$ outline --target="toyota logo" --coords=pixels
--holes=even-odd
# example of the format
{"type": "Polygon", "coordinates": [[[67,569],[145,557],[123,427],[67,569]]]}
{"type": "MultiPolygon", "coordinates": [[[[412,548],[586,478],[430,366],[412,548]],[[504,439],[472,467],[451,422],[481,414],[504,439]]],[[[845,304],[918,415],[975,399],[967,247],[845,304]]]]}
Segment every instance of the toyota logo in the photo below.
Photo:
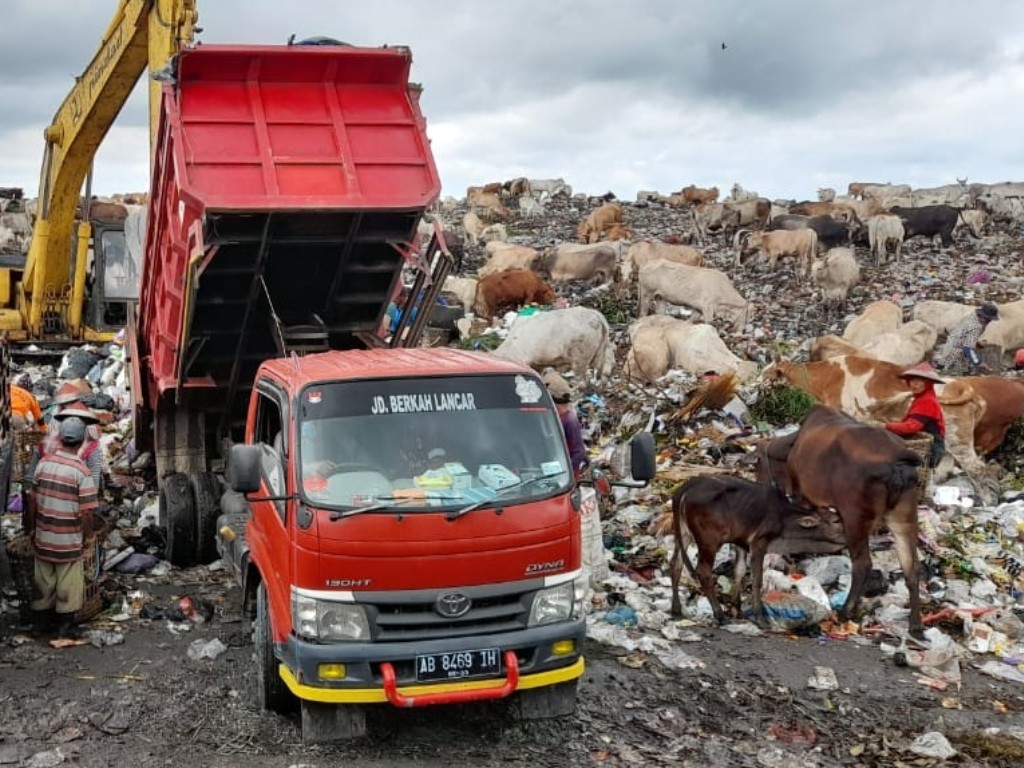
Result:
{"type": "Polygon", "coordinates": [[[435,606],[436,611],[440,616],[451,619],[458,618],[466,614],[470,609],[472,605],[472,601],[470,597],[464,593],[454,592],[442,594],[437,600],[435,606]]]}

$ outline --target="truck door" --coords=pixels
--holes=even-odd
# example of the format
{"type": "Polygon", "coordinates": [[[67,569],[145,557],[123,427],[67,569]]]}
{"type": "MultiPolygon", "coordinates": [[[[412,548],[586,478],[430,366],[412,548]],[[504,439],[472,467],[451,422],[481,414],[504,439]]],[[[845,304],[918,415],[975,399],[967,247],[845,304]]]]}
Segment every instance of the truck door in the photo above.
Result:
{"type": "MultiPolygon", "coordinates": [[[[289,425],[287,399],[279,386],[268,380],[259,380],[256,389],[257,398],[253,441],[261,450],[261,465],[264,487],[268,496],[286,497],[288,490],[287,472],[288,466],[289,425]]],[[[278,500],[254,502],[252,506],[256,529],[264,539],[266,564],[273,569],[274,575],[263,573],[269,589],[288,589],[291,583],[288,520],[291,504],[282,498],[278,500]]],[[[287,603],[287,595],[274,595],[283,600],[287,603]]]]}

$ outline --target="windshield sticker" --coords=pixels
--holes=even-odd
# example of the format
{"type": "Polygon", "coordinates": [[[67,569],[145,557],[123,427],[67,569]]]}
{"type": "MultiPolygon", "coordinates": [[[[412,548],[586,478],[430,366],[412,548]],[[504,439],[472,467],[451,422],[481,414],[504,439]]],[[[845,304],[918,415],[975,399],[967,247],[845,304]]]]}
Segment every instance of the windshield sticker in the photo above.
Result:
{"type": "Polygon", "coordinates": [[[312,404],[317,404],[321,403],[322,399],[322,392],[318,390],[309,390],[307,394],[307,400],[312,404]]]}
{"type": "Polygon", "coordinates": [[[477,410],[474,394],[470,392],[436,392],[434,393],[402,394],[385,396],[373,395],[370,408],[370,413],[376,415],[394,413],[411,413],[461,411],[477,410]]]}
{"type": "Polygon", "coordinates": [[[542,463],[540,467],[542,474],[546,477],[559,474],[564,471],[559,461],[548,461],[542,463]]]}
{"type": "Polygon", "coordinates": [[[539,384],[534,380],[518,374],[515,378],[515,391],[523,404],[530,404],[539,402],[542,396],[542,390],[539,384]]]}

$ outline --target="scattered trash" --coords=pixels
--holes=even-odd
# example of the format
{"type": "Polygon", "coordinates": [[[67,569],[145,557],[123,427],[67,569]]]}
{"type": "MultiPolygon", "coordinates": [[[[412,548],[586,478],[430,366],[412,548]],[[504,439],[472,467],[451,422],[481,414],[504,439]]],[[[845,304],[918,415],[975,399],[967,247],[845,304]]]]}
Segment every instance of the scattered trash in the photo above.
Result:
{"type": "Polygon", "coordinates": [[[217,638],[209,640],[204,640],[200,638],[195,640],[189,644],[187,652],[188,657],[193,660],[214,660],[226,651],[227,647],[222,641],[217,638]]]}
{"type": "Polygon", "coordinates": [[[910,746],[910,751],[918,755],[940,759],[944,760],[955,756],[957,752],[951,745],[948,740],[943,734],[934,731],[921,734],[910,746]]]}
{"type": "Polygon", "coordinates": [[[832,668],[821,666],[815,666],[813,675],[809,679],[807,683],[807,687],[815,690],[826,691],[837,690],[840,686],[834,670],[832,668]]]}

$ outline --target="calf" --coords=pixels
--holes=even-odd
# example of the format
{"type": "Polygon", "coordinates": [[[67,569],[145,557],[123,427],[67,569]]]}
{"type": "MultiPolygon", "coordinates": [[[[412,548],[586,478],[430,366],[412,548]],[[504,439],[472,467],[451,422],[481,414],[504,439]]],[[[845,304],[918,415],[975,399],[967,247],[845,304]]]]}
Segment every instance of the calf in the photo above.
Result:
{"type": "MultiPolygon", "coordinates": [[[[699,583],[702,591],[709,601],[716,619],[721,623],[726,619],[717,597],[712,571],[716,554],[723,544],[732,543],[751,554],[755,621],[763,627],[764,619],[761,595],[764,557],[773,543],[781,539],[783,546],[774,549],[780,552],[826,553],[838,551],[842,548],[841,529],[834,520],[829,526],[824,519],[789,502],[778,487],[723,475],[691,478],[678,489],[672,498],[672,524],[675,546],[670,569],[672,584],[672,615],[681,616],[681,609],[678,591],[682,563],[699,583]],[[698,561],[695,569],[686,554],[682,527],[683,520],[698,548],[698,561]]],[[[738,610],[741,580],[746,567],[742,559],[737,557],[732,598],[738,610]]]]}
{"type": "Polygon", "coordinates": [[[749,233],[744,243],[742,232],[737,233],[736,266],[742,265],[742,255],[758,250],[768,261],[769,267],[774,269],[779,258],[783,256],[791,256],[796,258],[798,263],[798,273],[806,276],[810,274],[811,264],[817,249],[817,234],[811,229],[766,231],[749,233]]]}

